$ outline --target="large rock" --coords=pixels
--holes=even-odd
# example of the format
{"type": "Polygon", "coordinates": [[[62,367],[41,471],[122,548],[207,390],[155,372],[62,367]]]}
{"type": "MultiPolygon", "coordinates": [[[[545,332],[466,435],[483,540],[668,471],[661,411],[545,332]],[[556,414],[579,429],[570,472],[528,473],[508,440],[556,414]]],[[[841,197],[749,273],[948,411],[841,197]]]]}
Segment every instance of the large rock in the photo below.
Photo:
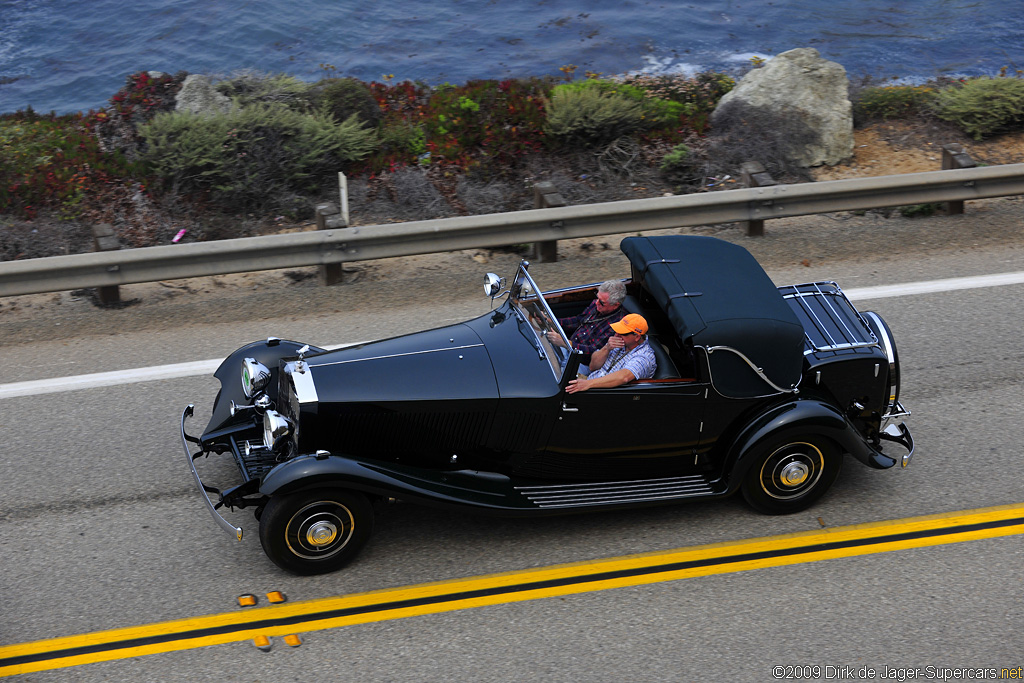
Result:
{"type": "Polygon", "coordinates": [[[186,77],[176,98],[176,111],[185,111],[199,115],[214,113],[227,113],[233,109],[234,105],[230,98],[216,91],[210,79],[202,75],[194,74],[186,77]]]}
{"type": "Polygon", "coordinates": [[[811,144],[803,144],[785,151],[791,161],[800,166],[834,165],[852,156],[854,147],[852,105],[848,97],[848,80],[845,69],[841,65],[821,58],[817,50],[812,48],[798,48],[779,54],[762,67],[753,70],[746,75],[735,88],[721,99],[712,116],[712,124],[721,112],[739,103],[756,110],[763,110],[776,117],[799,116],[816,135],[818,140],[811,144]]]}

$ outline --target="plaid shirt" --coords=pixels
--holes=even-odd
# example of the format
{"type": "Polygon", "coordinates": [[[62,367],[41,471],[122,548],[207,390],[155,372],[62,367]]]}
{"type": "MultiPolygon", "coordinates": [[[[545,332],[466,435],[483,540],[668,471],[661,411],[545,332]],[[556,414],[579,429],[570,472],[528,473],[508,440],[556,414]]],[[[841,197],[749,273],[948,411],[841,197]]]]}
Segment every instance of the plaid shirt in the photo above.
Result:
{"type": "Polygon", "coordinates": [[[585,354],[584,362],[589,362],[590,355],[595,351],[601,348],[614,333],[610,326],[624,317],[628,313],[620,306],[612,313],[602,315],[598,312],[595,298],[580,315],[559,319],[559,323],[569,336],[573,348],[579,350],[585,354]]]}
{"type": "Polygon", "coordinates": [[[623,369],[629,370],[633,375],[635,379],[646,379],[654,376],[657,369],[657,363],[656,356],[647,338],[630,352],[623,348],[611,350],[603,366],[587,375],[589,379],[595,379],[623,369]]]}

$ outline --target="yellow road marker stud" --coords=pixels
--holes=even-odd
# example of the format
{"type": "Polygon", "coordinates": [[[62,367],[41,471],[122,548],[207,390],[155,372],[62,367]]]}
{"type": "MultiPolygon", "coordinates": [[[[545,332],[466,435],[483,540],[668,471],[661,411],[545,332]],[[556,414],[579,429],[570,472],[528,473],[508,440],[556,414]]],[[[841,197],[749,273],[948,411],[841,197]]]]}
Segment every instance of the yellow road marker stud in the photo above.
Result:
{"type": "Polygon", "coordinates": [[[285,602],[287,598],[282,592],[278,591],[273,591],[266,594],[268,601],[272,603],[280,603],[285,602]]]}
{"type": "Polygon", "coordinates": [[[256,596],[251,594],[246,594],[238,596],[237,600],[238,604],[242,607],[255,606],[258,601],[256,596]]]}
{"type": "Polygon", "coordinates": [[[272,647],[272,642],[270,638],[264,635],[257,635],[253,640],[254,645],[260,650],[264,652],[269,652],[272,647]]]}
{"type": "Polygon", "coordinates": [[[300,636],[293,634],[291,635],[287,635],[283,637],[284,642],[291,647],[299,647],[302,643],[300,636]]]}

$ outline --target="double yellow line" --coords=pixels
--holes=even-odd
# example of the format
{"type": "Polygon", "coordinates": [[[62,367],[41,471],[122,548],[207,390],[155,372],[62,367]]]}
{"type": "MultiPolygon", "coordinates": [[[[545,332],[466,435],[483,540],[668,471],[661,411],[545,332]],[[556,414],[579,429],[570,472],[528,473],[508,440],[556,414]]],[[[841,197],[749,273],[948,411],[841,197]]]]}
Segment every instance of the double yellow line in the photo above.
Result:
{"type": "Polygon", "coordinates": [[[1003,506],[752,539],[448,581],[252,609],[0,647],[0,677],[253,639],[262,636],[272,637],[457,610],[688,578],[968,541],[1024,533],[1024,505],[1003,506]]]}

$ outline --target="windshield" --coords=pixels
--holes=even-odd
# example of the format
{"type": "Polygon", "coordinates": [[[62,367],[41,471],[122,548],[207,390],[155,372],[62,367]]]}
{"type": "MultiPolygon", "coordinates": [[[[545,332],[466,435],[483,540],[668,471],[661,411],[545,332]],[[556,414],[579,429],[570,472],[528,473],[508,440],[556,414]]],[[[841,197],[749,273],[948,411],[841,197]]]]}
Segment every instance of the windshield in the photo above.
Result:
{"type": "Polygon", "coordinates": [[[510,290],[510,302],[523,320],[529,323],[533,333],[531,341],[537,349],[539,354],[550,362],[556,379],[561,378],[570,357],[571,349],[568,339],[534,281],[527,271],[527,265],[524,261],[519,268],[510,290]]]}

